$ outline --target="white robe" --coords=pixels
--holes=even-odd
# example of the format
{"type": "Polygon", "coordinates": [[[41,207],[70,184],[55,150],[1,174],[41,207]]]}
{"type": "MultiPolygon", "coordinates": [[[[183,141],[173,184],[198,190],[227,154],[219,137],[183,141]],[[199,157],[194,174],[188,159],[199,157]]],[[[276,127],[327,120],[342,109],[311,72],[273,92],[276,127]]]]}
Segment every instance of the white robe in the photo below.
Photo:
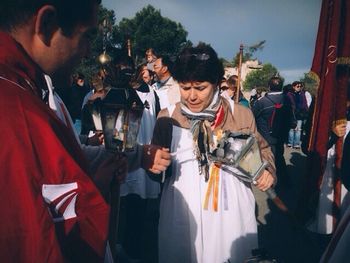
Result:
{"type": "MultiPolygon", "coordinates": [[[[308,227],[309,230],[317,233],[324,234],[330,234],[334,231],[333,227],[333,223],[332,208],[334,197],[334,180],[335,158],[335,145],[328,150],[326,169],[323,176],[320,189],[319,204],[317,209],[315,218],[308,227]]],[[[341,188],[341,197],[340,216],[342,217],[346,210],[350,204],[350,195],[342,183],[341,188]]],[[[350,122],[347,122],[347,129],[346,134],[344,137],[345,139],[350,129],[350,122]]]]}
{"type": "Polygon", "coordinates": [[[242,262],[251,255],[251,250],[257,248],[257,226],[255,216],[255,201],[251,189],[232,175],[220,170],[219,177],[218,212],[213,211],[210,200],[208,210],[203,209],[203,204],[208,184],[199,172],[198,163],[194,154],[192,135],[189,130],[174,126],[171,148],[171,152],[177,152],[172,162],[172,176],[166,179],[161,197],[159,229],[159,262],[175,263],[184,262],[214,263],[219,262],[242,262]]]}

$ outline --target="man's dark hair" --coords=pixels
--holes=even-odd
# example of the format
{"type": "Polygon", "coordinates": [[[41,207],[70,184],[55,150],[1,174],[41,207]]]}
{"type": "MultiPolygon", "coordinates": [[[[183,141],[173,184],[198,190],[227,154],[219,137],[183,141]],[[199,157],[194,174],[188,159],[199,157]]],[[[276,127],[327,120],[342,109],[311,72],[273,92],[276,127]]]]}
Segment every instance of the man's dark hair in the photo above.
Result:
{"type": "Polygon", "coordinates": [[[92,12],[93,3],[100,3],[102,0],[0,0],[0,29],[4,31],[10,32],[17,27],[25,24],[37,11],[41,7],[45,5],[51,5],[55,7],[57,11],[57,17],[59,26],[62,28],[65,34],[70,35],[77,24],[81,23],[83,24],[89,20],[92,12]]]}
{"type": "Polygon", "coordinates": [[[283,93],[286,94],[289,92],[293,91],[293,88],[291,84],[288,84],[284,86],[283,89],[283,93]]]}
{"type": "Polygon", "coordinates": [[[161,59],[162,63],[162,65],[167,67],[169,72],[172,74],[173,74],[173,71],[174,63],[169,56],[165,55],[160,55],[159,54],[158,59],[161,59]]]}
{"type": "Polygon", "coordinates": [[[283,86],[283,82],[281,78],[277,77],[273,77],[269,80],[268,84],[270,91],[281,91],[283,86]]]}
{"type": "Polygon", "coordinates": [[[79,72],[78,74],[77,72],[77,80],[81,79],[79,80],[85,80],[85,75],[83,73],[79,72]]]}
{"type": "Polygon", "coordinates": [[[179,82],[185,82],[196,81],[200,82],[207,81],[213,84],[218,84],[221,80],[224,75],[224,70],[222,62],[219,59],[214,49],[209,45],[202,43],[195,47],[187,47],[182,50],[177,58],[174,68],[173,77],[179,82]]]}

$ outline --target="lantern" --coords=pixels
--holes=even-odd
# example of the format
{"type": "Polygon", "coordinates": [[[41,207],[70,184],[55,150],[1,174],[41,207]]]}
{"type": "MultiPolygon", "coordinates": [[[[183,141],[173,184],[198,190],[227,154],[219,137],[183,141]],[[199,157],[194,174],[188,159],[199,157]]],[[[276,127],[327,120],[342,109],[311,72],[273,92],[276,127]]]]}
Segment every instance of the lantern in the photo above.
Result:
{"type": "Polygon", "coordinates": [[[117,88],[111,87],[103,99],[95,101],[93,106],[92,115],[96,129],[101,126],[104,136],[104,140],[106,149],[113,151],[125,152],[126,151],[131,151],[135,148],[142,115],[144,107],[142,102],[138,96],[135,90],[129,87],[121,88],[117,88]]]}
{"type": "Polygon", "coordinates": [[[262,159],[259,146],[256,138],[253,134],[235,133],[226,131],[218,142],[217,147],[209,156],[210,159],[215,162],[223,165],[222,169],[226,170],[229,172],[233,173],[238,177],[243,180],[251,183],[257,180],[262,174],[268,165],[268,163],[262,159]]]}

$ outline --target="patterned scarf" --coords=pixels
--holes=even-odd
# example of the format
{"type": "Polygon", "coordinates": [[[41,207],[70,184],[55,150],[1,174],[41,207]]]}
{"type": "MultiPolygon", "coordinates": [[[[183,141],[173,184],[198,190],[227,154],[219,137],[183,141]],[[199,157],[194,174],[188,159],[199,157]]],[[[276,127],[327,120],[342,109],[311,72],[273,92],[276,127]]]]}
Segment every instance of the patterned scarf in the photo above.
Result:
{"type": "Polygon", "coordinates": [[[211,102],[209,106],[201,112],[197,113],[192,112],[186,105],[181,102],[181,113],[190,120],[190,130],[193,135],[193,139],[195,150],[196,155],[198,162],[200,174],[205,174],[205,180],[207,181],[209,177],[209,172],[208,153],[211,147],[214,147],[213,142],[213,137],[211,125],[214,120],[215,120],[217,112],[220,107],[222,103],[221,95],[220,97],[219,93],[219,89],[217,89],[214,94],[211,102]]]}

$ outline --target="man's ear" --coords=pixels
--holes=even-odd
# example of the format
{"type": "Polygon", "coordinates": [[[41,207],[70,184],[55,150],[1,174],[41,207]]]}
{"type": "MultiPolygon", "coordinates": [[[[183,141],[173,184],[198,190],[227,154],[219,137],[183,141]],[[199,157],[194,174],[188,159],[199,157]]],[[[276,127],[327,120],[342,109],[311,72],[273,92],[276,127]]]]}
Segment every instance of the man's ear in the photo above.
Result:
{"type": "Polygon", "coordinates": [[[168,70],[168,66],[163,65],[162,69],[163,73],[166,73],[168,70]]]}
{"type": "Polygon", "coordinates": [[[41,40],[45,45],[50,46],[53,35],[59,28],[57,18],[57,12],[56,8],[50,5],[45,5],[38,10],[36,19],[35,28],[35,34],[38,35],[41,40]]]}

